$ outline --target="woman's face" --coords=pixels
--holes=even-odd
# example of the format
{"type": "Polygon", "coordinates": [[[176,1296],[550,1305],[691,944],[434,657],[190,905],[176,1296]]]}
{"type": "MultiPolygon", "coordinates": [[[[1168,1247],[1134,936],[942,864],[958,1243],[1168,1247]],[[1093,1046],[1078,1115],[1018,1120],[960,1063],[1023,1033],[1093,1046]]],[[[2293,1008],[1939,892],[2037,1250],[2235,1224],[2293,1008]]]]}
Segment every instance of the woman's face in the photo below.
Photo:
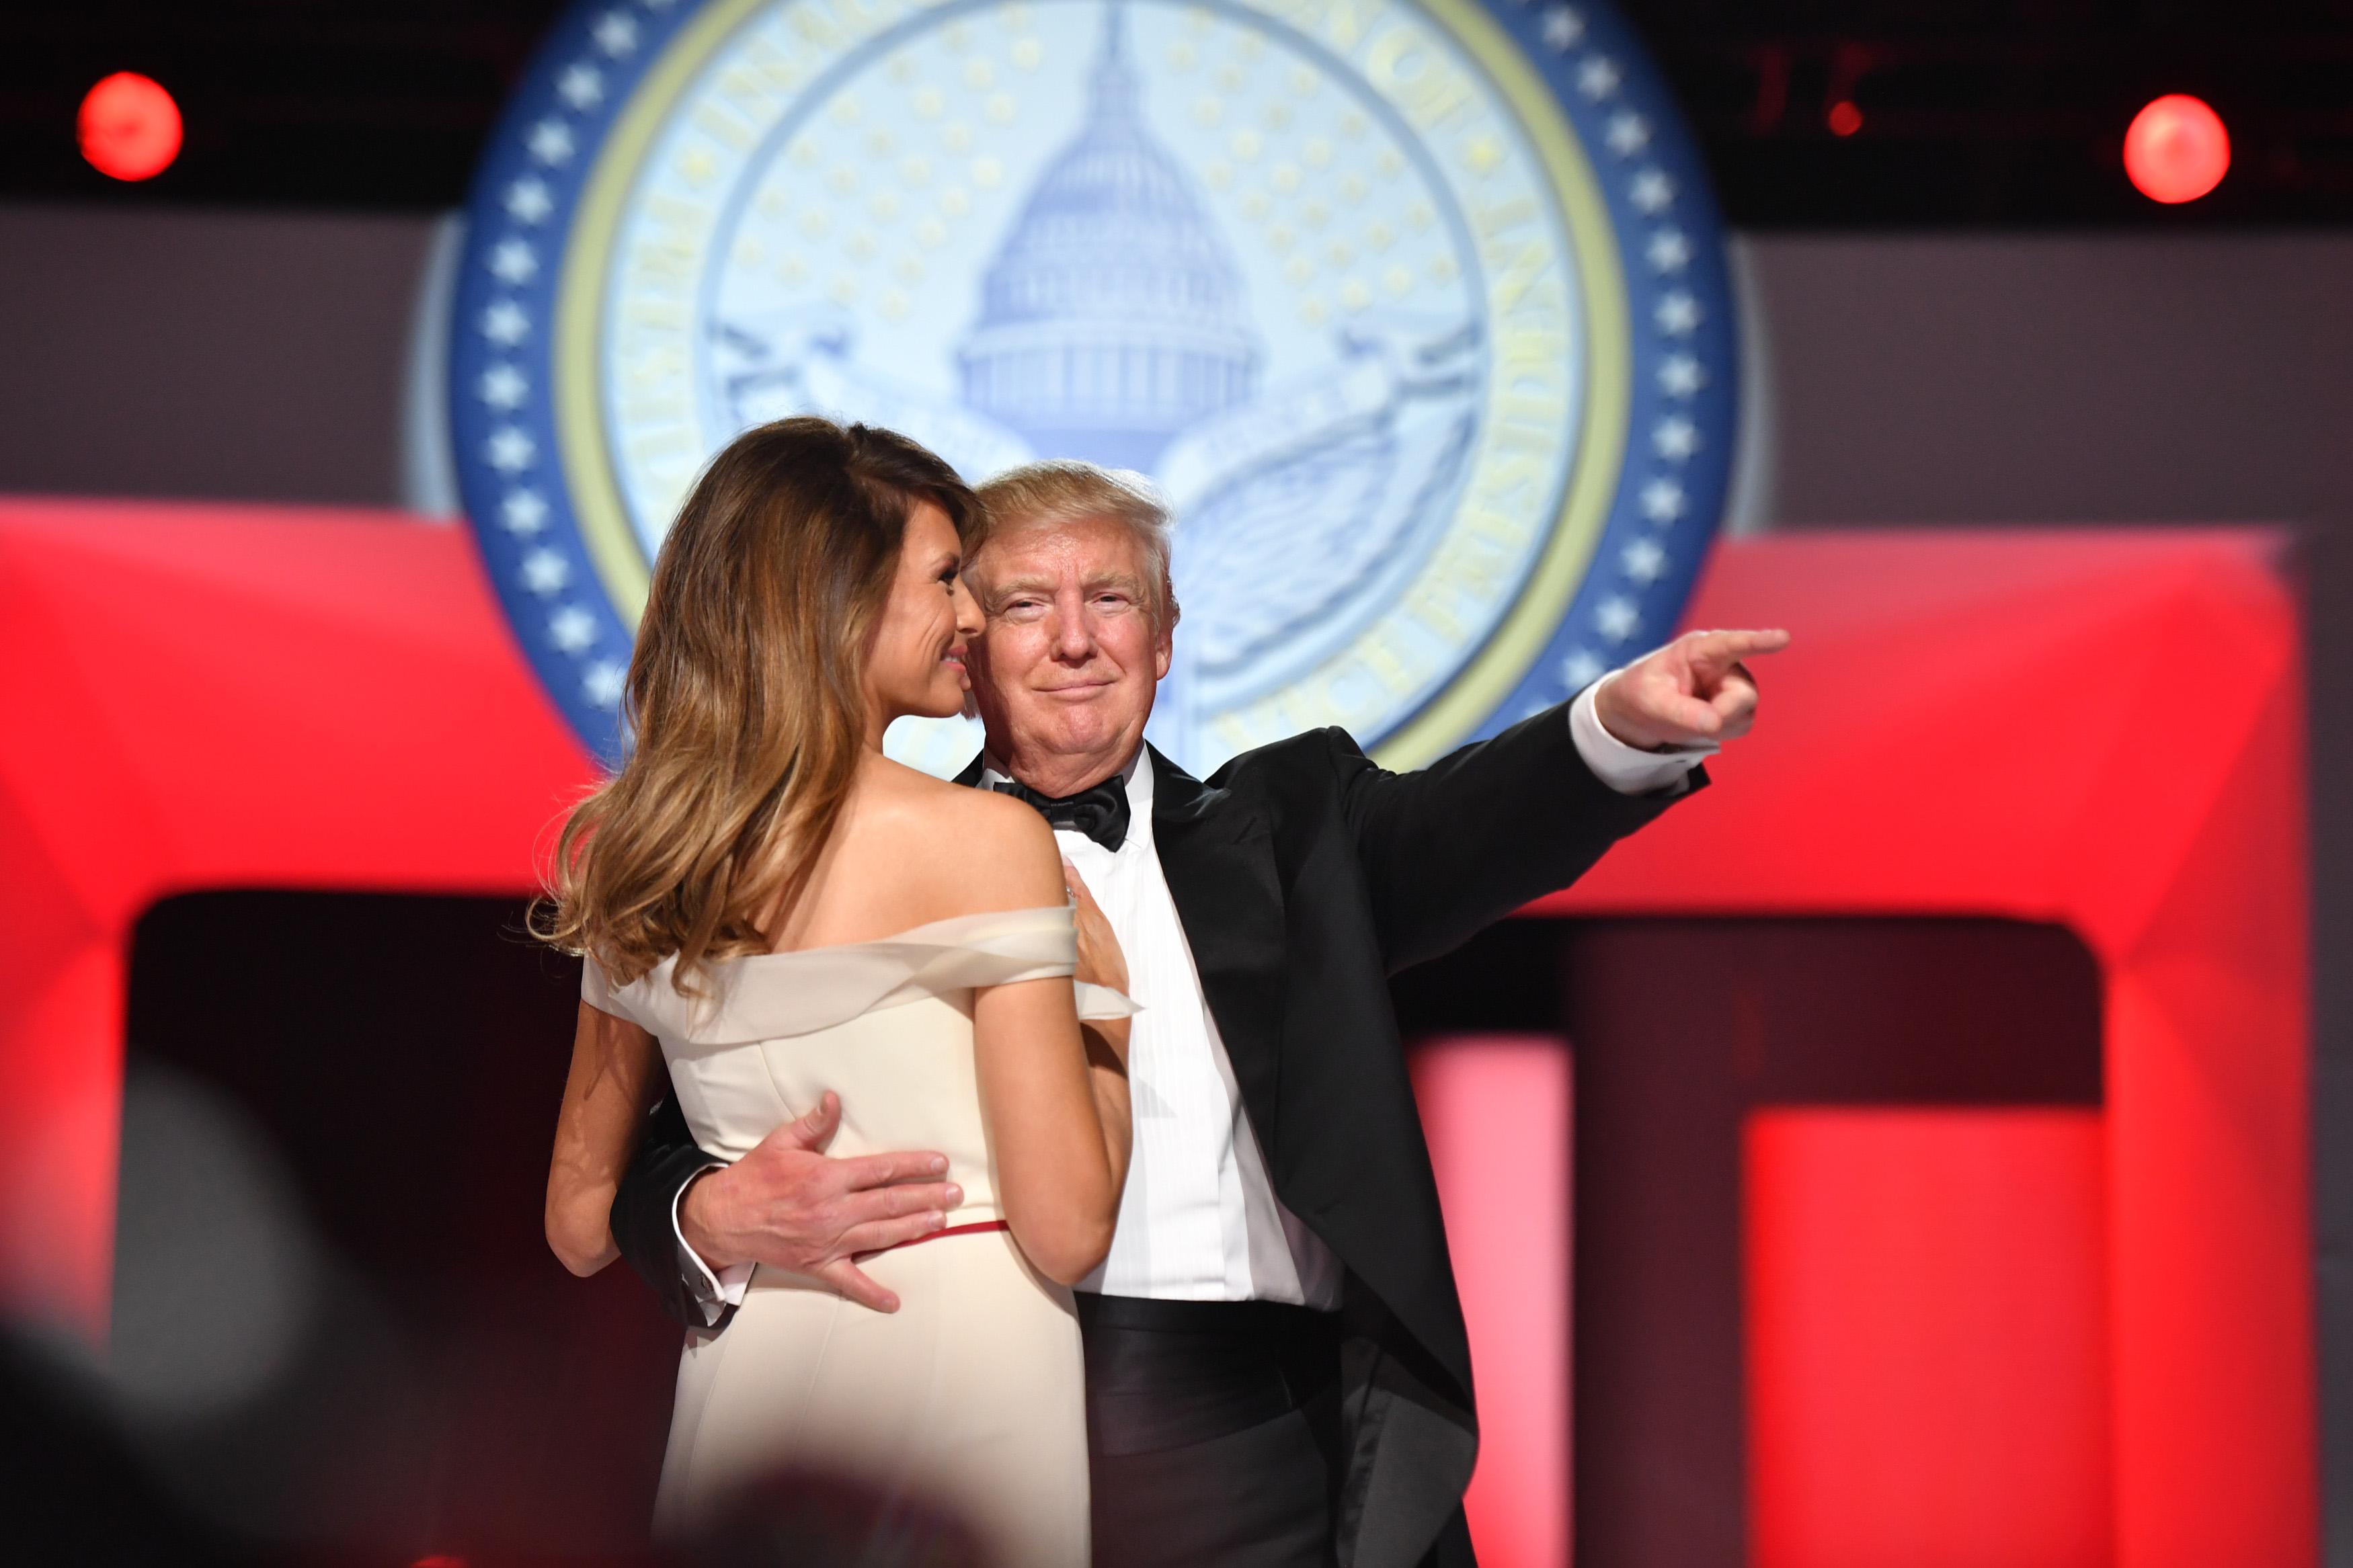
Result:
{"type": "Polygon", "coordinates": [[[977,605],[960,578],[961,554],[959,541],[947,515],[936,505],[925,500],[915,505],[906,526],[899,564],[876,629],[865,672],[865,687],[881,723],[906,714],[946,718],[963,710],[970,683],[965,666],[966,645],[984,625],[977,605]]]}

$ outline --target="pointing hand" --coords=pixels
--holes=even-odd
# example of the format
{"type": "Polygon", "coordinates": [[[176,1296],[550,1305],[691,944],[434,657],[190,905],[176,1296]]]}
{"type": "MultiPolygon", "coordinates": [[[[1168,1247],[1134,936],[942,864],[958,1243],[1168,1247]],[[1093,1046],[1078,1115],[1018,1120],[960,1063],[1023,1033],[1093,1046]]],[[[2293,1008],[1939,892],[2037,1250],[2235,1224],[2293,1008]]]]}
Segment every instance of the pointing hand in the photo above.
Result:
{"type": "Polygon", "coordinates": [[[1651,751],[1727,742],[1746,734],[1753,723],[1758,699],[1757,687],[1743,659],[1784,649],[1792,639],[1786,630],[1691,631],[1650,654],[1608,679],[1596,695],[1597,715],[1609,733],[1629,745],[1651,751]]]}

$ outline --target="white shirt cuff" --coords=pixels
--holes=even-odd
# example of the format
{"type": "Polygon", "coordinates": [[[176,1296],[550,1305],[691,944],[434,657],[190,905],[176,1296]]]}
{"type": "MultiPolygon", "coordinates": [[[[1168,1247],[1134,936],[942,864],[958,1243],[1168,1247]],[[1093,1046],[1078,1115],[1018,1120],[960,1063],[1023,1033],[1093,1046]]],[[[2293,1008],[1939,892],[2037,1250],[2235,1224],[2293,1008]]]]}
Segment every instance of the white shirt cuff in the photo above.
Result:
{"type": "Polygon", "coordinates": [[[1609,733],[1598,716],[1598,695],[1601,688],[1622,672],[1613,670],[1586,688],[1571,704],[1568,719],[1572,738],[1580,757],[1600,781],[1617,793],[1640,795],[1683,783],[1691,770],[1721,748],[1714,742],[1662,752],[1644,751],[1629,745],[1609,733]]]}
{"type": "MultiPolygon", "coordinates": [[[[741,1305],[756,1265],[748,1262],[733,1265],[714,1274],[684,1239],[678,1212],[693,1177],[680,1187],[672,1207],[673,1232],[680,1270],[702,1314],[706,1325],[715,1323],[724,1307],[741,1305]]],[[[721,1162],[713,1162],[703,1170],[723,1168],[721,1162]]]]}

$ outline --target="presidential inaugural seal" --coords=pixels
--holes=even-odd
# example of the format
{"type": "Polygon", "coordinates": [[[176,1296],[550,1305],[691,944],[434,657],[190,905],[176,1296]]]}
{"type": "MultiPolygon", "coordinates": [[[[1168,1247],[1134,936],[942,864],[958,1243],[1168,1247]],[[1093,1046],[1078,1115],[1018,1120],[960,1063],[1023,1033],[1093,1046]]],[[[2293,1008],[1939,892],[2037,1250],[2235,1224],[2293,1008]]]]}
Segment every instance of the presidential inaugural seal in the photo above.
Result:
{"type": "MultiPolygon", "coordinates": [[[[617,707],[654,552],[702,465],[744,426],[804,411],[890,426],[932,447],[974,481],[1035,457],[1075,457],[1149,474],[1172,502],[1181,626],[1151,737],[1194,771],[1311,726],[1342,724],[1392,766],[1413,766],[1554,701],[1671,631],[1722,510],[1731,459],[1736,332],[1718,226],[1693,145],[1627,27],[1600,6],[1486,0],[613,0],[575,9],[553,32],[491,142],[472,198],[453,319],[452,433],[463,499],[516,632],[556,701],[600,754],[620,753],[617,707]]],[[[978,748],[969,721],[901,721],[893,754],[945,774],[978,748]]]]}

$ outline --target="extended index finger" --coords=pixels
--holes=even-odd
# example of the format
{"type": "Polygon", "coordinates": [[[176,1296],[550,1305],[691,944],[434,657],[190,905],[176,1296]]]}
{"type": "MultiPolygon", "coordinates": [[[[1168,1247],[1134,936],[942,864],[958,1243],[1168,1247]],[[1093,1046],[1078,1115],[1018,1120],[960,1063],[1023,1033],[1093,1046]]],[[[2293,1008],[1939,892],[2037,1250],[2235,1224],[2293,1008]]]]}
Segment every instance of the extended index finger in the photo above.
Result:
{"type": "Polygon", "coordinates": [[[1785,628],[1718,630],[1703,632],[1694,638],[1687,653],[1692,659],[1725,668],[1746,658],[1780,651],[1790,644],[1791,636],[1785,628]]]}
{"type": "Polygon", "coordinates": [[[835,1163],[835,1171],[848,1192],[909,1182],[938,1180],[947,1170],[944,1155],[929,1152],[893,1152],[860,1156],[844,1157],[835,1163]]]}

